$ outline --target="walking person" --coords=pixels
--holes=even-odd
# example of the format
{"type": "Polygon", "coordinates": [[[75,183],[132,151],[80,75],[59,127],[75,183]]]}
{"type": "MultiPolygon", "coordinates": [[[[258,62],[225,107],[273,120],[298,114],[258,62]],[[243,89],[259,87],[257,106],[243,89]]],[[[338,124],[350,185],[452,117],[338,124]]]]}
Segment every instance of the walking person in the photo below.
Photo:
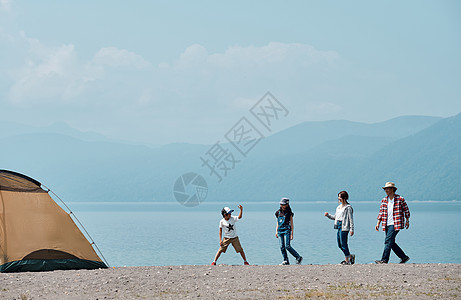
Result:
{"type": "Polygon", "coordinates": [[[409,228],[410,211],[404,198],[395,193],[397,189],[394,182],[387,182],[383,188],[387,195],[386,197],[382,199],[378,217],[378,221],[375,230],[379,231],[380,224],[382,224],[382,230],[386,233],[384,245],[385,245],[381,260],[376,260],[376,264],[386,264],[389,260],[391,250],[401,259],[400,263],[405,263],[410,259],[398,245],[395,241],[396,236],[400,230],[409,228]]]}
{"type": "Polygon", "coordinates": [[[338,201],[339,205],[337,206],[336,211],[334,215],[332,215],[327,212],[323,214],[330,219],[334,220],[334,228],[337,229],[337,239],[338,247],[341,249],[345,256],[345,260],[340,263],[344,265],[355,264],[355,254],[350,254],[348,243],[348,233],[352,237],[354,233],[353,209],[348,200],[349,197],[347,191],[342,191],[338,193],[338,201]]]}
{"type": "Polygon", "coordinates": [[[280,209],[276,211],[275,215],[277,219],[276,232],[275,234],[276,238],[279,238],[281,251],[283,258],[283,262],[279,265],[289,265],[289,257],[288,259],[287,251],[296,258],[296,264],[301,264],[303,259],[295,250],[290,243],[293,238],[294,227],[293,222],[294,213],[293,213],[289,204],[289,198],[282,198],[280,202],[280,209]]]}

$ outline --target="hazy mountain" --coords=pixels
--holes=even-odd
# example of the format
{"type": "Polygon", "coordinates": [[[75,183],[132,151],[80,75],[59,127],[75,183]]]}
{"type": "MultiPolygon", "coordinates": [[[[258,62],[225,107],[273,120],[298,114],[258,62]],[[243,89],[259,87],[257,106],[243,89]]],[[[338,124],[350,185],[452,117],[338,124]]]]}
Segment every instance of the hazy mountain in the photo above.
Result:
{"type": "MultiPolygon", "coordinates": [[[[430,127],[415,134],[399,140],[378,151],[368,159],[361,163],[362,178],[377,182],[383,177],[392,178],[400,183],[408,197],[420,200],[437,200],[441,198],[448,200],[461,199],[461,113],[456,116],[444,119],[430,127]]],[[[362,183],[359,188],[367,194],[367,187],[362,183]]]]}
{"type": "Polygon", "coordinates": [[[205,151],[205,146],[174,144],[156,149],[148,147],[107,142],[96,142],[84,141],[64,135],[47,133],[39,134],[19,135],[0,139],[0,168],[23,173],[38,180],[58,193],[58,189],[69,201],[141,201],[164,200],[156,198],[157,190],[171,184],[180,171],[188,166],[188,157],[193,155],[199,149],[205,151]]]}
{"type": "Polygon", "coordinates": [[[342,120],[311,122],[306,122],[299,124],[275,134],[262,141],[255,150],[256,153],[277,155],[284,154],[302,153],[306,150],[313,148],[323,143],[348,136],[382,137],[389,138],[401,138],[415,133],[436,123],[442,119],[438,117],[420,116],[402,116],[383,122],[369,124],[342,120]]]}
{"type": "MultiPolygon", "coordinates": [[[[177,177],[187,172],[196,172],[204,176],[209,186],[207,201],[226,200],[273,200],[285,196],[303,200],[323,200],[335,198],[338,191],[346,188],[354,200],[376,200],[382,196],[381,186],[387,181],[395,180],[401,192],[409,199],[430,200],[447,200],[458,199],[461,191],[461,158],[460,151],[461,115],[446,119],[414,116],[396,118],[385,122],[370,124],[345,121],[307,122],[290,128],[266,138],[251,151],[247,158],[235,155],[239,161],[220,184],[199,159],[210,149],[211,145],[172,144],[156,148],[109,141],[97,134],[78,132],[63,124],[41,130],[26,128],[11,129],[11,123],[1,123],[0,154],[0,169],[7,169],[23,173],[42,182],[67,201],[173,201],[173,185],[177,177]]],[[[231,145],[223,145],[231,150],[231,145]]]]}
{"type": "Polygon", "coordinates": [[[0,138],[18,135],[31,134],[38,134],[49,133],[66,135],[72,137],[87,141],[106,141],[110,140],[103,135],[95,132],[83,132],[73,128],[67,124],[63,122],[58,122],[48,126],[40,127],[36,127],[12,122],[0,121],[0,128],[2,129],[0,132],[0,138]]]}
{"type": "Polygon", "coordinates": [[[337,192],[344,189],[348,190],[353,200],[377,200],[384,194],[380,188],[386,181],[396,181],[402,193],[410,199],[425,200],[458,200],[461,190],[461,114],[454,117],[443,119],[431,126],[409,136],[399,139],[393,138],[348,136],[325,142],[301,153],[283,156],[268,160],[250,161],[236,171],[234,176],[224,185],[219,187],[218,194],[227,199],[237,198],[264,199],[274,199],[284,195],[299,199],[316,200],[335,199],[337,192]]]}
{"type": "MultiPolygon", "coordinates": [[[[110,142],[133,145],[144,145],[143,143],[135,141],[129,141],[109,138],[102,134],[96,132],[90,131],[82,131],[74,128],[70,126],[64,122],[57,122],[47,126],[37,127],[39,126],[31,126],[13,122],[0,121],[0,138],[10,137],[17,135],[44,134],[57,134],[64,135],[85,141],[95,141],[110,142]]],[[[149,146],[158,147],[159,145],[150,142],[149,146]]]]}

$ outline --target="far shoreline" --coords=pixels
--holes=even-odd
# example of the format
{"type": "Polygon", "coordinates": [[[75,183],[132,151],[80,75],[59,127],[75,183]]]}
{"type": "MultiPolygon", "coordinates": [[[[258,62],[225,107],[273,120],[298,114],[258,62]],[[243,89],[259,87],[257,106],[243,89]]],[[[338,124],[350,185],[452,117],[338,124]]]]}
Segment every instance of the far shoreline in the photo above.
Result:
{"type": "MultiPolygon", "coordinates": [[[[176,201],[106,201],[108,202],[102,201],[93,202],[89,201],[78,201],[64,202],[67,204],[99,204],[97,205],[106,204],[121,204],[125,205],[136,204],[151,205],[156,204],[163,205],[172,204],[176,204],[180,207],[189,208],[196,208],[202,205],[222,205],[226,203],[235,203],[239,202],[249,204],[265,204],[278,205],[278,201],[271,201],[245,200],[239,201],[235,200],[209,201],[205,200],[198,205],[193,207],[186,207],[182,205],[176,201]]],[[[461,205],[461,200],[405,200],[406,202],[411,203],[460,203],[461,205]]],[[[300,200],[296,200],[295,204],[330,204],[336,200],[334,199],[332,200],[318,201],[300,200]]],[[[349,202],[353,203],[357,203],[370,204],[380,203],[381,199],[377,199],[376,201],[364,200],[350,200],[349,202]]]]}

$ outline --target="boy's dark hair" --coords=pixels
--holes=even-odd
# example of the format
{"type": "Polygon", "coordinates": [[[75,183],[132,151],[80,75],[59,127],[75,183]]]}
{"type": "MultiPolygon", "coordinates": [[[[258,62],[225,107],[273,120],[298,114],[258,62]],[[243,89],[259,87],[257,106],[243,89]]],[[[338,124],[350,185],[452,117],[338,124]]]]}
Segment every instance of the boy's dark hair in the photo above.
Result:
{"type": "Polygon", "coordinates": [[[346,201],[347,204],[349,202],[347,201],[349,197],[347,192],[346,191],[342,191],[338,193],[338,196],[342,198],[342,199],[346,201]]]}
{"type": "Polygon", "coordinates": [[[224,208],[221,210],[221,213],[223,217],[227,214],[224,208]]]}

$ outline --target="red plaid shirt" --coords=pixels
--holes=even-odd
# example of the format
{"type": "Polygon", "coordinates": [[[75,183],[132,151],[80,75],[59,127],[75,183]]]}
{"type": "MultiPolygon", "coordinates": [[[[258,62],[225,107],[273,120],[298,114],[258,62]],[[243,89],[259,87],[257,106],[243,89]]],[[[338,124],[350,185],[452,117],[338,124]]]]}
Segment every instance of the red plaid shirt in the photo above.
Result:
{"type": "MultiPolygon", "coordinates": [[[[394,207],[393,211],[394,227],[395,230],[399,230],[404,229],[405,218],[410,219],[410,212],[404,198],[399,195],[394,195],[394,207]]],[[[382,221],[382,230],[385,231],[387,225],[388,213],[388,196],[382,199],[379,213],[377,219],[382,221]]]]}

